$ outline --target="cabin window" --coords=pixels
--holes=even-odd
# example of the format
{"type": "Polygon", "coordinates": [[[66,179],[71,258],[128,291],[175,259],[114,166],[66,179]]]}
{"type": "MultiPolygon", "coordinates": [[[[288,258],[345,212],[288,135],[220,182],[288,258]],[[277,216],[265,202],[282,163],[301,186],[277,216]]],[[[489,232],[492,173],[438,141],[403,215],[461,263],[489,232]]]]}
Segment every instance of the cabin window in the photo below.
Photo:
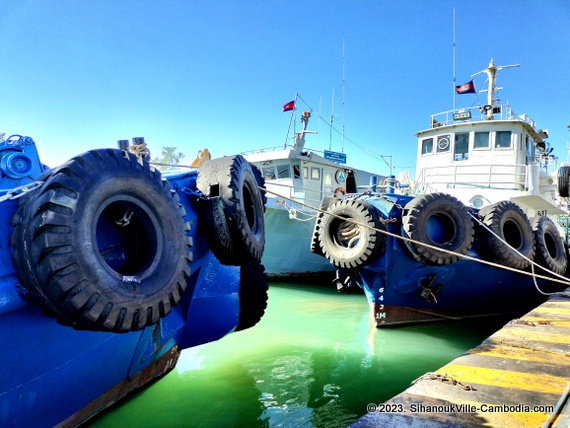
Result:
{"type": "Polygon", "coordinates": [[[263,175],[266,181],[267,180],[274,180],[276,177],[275,173],[275,169],[272,165],[271,167],[263,167],[263,175]]]}
{"type": "Polygon", "coordinates": [[[454,150],[454,160],[457,161],[468,160],[469,138],[469,133],[455,133],[454,150]]]}
{"type": "Polygon", "coordinates": [[[324,181],[324,185],[327,186],[332,186],[332,173],[325,173],[324,181]]]}
{"type": "Polygon", "coordinates": [[[495,148],[510,148],[511,146],[511,131],[498,131],[496,132],[495,141],[495,148]]]}
{"type": "Polygon", "coordinates": [[[295,180],[296,179],[300,178],[300,166],[298,165],[293,165],[293,171],[295,180]]]}
{"type": "Polygon", "coordinates": [[[320,168],[311,167],[311,179],[314,180],[320,180],[320,168]]]}
{"type": "Polygon", "coordinates": [[[428,138],[423,140],[422,139],[421,153],[422,155],[431,154],[433,153],[433,138],[428,138]]]}
{"type": "Polygon", "coordinates": [[[489,143],[490,139],[489,138],[490,133],[488,132],[475,132],[474,137],[474,149],[489,149],[490,145],[489,143]]]}
{"type": "Polygon", "coordinates": [[[277,178],[282,179],[291,177],[290,166],[289,164],[285,165],[277,165],[277,178]]]}
{"type": "Polygon", "coordinates": [[[304,179],[308,179],[309,174],[308,173],[308,167],[303,167],[303,177],[304,179]]]}
{"type": "Polygon", "coordinates": [[[534,157],[534,143],[532,139],[527,135],[525,139],[526,143],[526,164],[528,165],[532,164],[534,157]]]}
{"type": "Polygon", "coordinates": [[[437,137],[437,151],[438,153],[449,152],[451,144],[450,143],[450,136],[451,135],[447,134],[446,135],[442,135],[437,137]]]}

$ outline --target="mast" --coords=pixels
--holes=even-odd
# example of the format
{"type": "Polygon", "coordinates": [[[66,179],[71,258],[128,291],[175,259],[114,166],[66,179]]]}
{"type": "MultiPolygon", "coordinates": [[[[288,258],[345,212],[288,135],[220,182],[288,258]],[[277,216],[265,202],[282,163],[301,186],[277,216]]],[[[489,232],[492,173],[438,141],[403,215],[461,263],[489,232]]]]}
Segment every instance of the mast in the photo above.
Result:
{"type": "Polygon", "coordinates": [[[334,90],[333,88],[332,95],[332,105],[330,119],[330,130],[329,151],[332,151],[332,139],[333,127],[334,107],[334,90]]]}
{"type": "MultiPolygon", "coordinates": [[[[491,59],[489,65],[486,69],[476,73],[472,75],[472,78],[477,75],[482,73],[486,73],[488,77],[487,99],[487,103],[491,108],[487,108],[487,119],[492,121],[493,117],[493,108],[492,108],[495,104],[496,99],[494,98],[495,92],[502,88],[496,87],[496,75],[497,71],[507,68],[515,67],[519,67],[521,65],[519,64],[495,67],[494,61],[495,60],[491,59]]],[[[484,92],[484,90],[480,92],[484,92]]]]}

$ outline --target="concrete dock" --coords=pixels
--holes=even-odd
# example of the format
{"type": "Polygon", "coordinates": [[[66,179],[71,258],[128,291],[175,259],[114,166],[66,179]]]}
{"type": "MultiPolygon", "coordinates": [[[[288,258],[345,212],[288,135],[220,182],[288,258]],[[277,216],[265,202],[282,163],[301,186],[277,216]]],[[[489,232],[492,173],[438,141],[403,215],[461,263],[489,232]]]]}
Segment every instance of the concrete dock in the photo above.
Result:
{"type": "Polygon", "coordinates": [[[433,373],[428,373],[413,382],[407,390],[383,403],[369,404],[369,413],[350,425],[351,428],[376,427],[501,427],[570,427],[570,288],[563,293],[551,297],[544,303],[521,318],[513,320],[478,346],[433,373]]]}

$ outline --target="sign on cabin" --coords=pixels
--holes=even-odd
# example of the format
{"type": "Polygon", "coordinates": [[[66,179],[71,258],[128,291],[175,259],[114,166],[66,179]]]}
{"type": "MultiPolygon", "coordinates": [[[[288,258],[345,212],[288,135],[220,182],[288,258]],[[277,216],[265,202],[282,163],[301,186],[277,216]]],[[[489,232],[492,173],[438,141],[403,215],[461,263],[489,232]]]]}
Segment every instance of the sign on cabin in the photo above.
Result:
{"type": "Polygon", "coordinates": [[[341,164],[346,164],[346,154],[324,150],[324,158],[341,164]]]}

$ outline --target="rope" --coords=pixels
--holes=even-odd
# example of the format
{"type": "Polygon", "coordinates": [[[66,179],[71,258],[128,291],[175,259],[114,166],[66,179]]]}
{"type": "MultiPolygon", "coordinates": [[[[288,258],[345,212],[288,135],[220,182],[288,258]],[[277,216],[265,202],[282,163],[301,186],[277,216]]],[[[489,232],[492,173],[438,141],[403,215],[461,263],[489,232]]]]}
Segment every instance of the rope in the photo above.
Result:
{"type": "MultiPolygon", "coordinates": [[[[354,220],[330,213],[323,210],[296,200],[292,198],[285,197],[262,187],[258,187],[261,190],[302,206],[334,217],[344,221],[351,222],[359,226],[380,232],[388,236],[418,245],[422,245],[430,249],[457,256],[464,259],[487,265],[493,267],[510,271],[535,278],[535,285],[540,293],[547,295],[553,295],[558,293],[545,293],[539,290],[536,284],[536,278],[542,279],[559,283],[570,286],[570,280],[553,272],[550,272],[563,280],[538,274],[534,273],[534,261],[530,260],[533,267],[532,272],[528,272],[518,269],[462,254],[449,250],[441,248],[422,242],[396,234],[390,232],[385,230],[374,228],[354,220]]],[[[511,249],[519,254],[518,251],[498,237],[503,242],[511,249]]],[[[542,270],[547,270],[538,265],[542,270]]]]}

